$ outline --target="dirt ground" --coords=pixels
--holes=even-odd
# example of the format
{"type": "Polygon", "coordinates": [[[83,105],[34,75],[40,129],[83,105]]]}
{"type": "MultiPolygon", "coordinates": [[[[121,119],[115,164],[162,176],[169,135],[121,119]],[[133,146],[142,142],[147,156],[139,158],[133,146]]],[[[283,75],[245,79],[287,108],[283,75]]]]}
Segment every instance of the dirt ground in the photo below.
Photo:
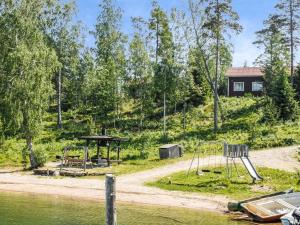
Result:
{"type": "MultiPolygon", "coordinates": [[[[182,207],[202,210],[217,211],[222,212],[226,210],[227,202],[231,200],[223,196],[203,195],[195,193],[162,190],[154,187],[147,187],[143,183],[154,181],[162,177],[167,176],[173,173],[185,170],[187,171],[191,163],[191,159],[187,161],[183,161],[154,169],[117,177],[117,200],[123,202],[157,205],[176,207],[182,207]]],[[[2,169],[0,172],[0,190],[5,191],[24,192],[42,194],[46,194],[76,198],[83,198],[96,201],[104,200],[104,181],[95,179],[63,178],[43,177],[20,173],[2,169]]],[[[284,147],[251,152],[249,157],[255,166],[262,166],[289,171],[295,171],[295,169],[300,169],[300,163],[296,160],[297,145],[290,147],[284,147]]],[[[200,166],[214,165],[214,163],[223,161],[222,156],[214,156],[200,159],[200,166]]],[[[196,161],[191,167],[196,167],[196,161]]]]}

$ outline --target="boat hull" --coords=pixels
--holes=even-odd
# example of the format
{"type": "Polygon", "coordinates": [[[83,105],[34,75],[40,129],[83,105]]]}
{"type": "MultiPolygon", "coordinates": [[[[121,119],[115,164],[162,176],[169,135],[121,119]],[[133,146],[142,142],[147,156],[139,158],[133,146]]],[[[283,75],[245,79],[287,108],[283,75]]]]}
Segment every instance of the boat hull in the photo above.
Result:
{"type": "Polygon", "coordinates": [[[280,218],[288,213],[292,211],[296,208],[300,207],[300,193],[296,191],[296,193],[285,194],[272,197],[269,197],[258,200],[245,203],[241,204],[242,207],[244,211],[256,221],[261,222],[275,222],[280,221],[280,218]]]}

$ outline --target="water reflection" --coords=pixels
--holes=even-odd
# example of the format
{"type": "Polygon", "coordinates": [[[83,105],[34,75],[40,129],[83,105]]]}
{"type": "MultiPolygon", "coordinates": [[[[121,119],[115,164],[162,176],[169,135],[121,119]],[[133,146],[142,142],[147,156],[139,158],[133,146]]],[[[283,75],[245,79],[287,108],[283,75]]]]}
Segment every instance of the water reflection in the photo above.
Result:
{"type": "MultiPolygon", "coordinates": [[[[0,225],[100,225],[104,224],[104,209],[101,203],[86,201],[81,199],[75,200],[52,196],[42,196],[17,193],[18,194],[6,193],[0,193],[0,225]]],[[[168,225],[180,225],[184,224],[191,225],[242,225],[246,223],[231,221],[225,216],[215,214],[184,209],[165,207],[140,206],[134,205],[118,204],[118,225],[131,225],[135,224],[142,225],[155,225],[159,224],[168,225]]]]}

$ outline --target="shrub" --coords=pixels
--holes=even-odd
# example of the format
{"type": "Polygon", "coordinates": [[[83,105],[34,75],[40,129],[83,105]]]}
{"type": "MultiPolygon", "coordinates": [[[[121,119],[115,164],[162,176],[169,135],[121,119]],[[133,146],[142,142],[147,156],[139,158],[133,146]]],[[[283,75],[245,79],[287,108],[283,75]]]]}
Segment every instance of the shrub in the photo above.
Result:
{"type": "Polygon", "coordinates": [[[47,161],[48,156],[45,149],[43,148],[36,148],[34,152],[35,162],[36,160],[37,166],[38,167],[40,167],[44,166],[47,161]]]}
{"type": "Polygon", "coordinates": [[[265,123],[273,124],[278,120],[279,116],[278,110],[272,99],[269,97],[265,97],[264,103],[263,112],[262,122],[267,122],[265,123]]]}

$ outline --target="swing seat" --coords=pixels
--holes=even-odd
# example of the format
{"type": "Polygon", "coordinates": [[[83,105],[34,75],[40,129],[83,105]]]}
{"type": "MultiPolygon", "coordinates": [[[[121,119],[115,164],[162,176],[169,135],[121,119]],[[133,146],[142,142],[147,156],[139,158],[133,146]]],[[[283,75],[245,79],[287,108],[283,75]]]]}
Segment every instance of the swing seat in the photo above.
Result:
{"type": "Polygon", "coordinates": [[[213,171],[214,174],[222,174],[222,172],[220,171],[213,171]]]}
{"type": "Polygon", "coordinates": [[[207,169],[202,169],[201,171],[205,173],[207,173],[211,172],[211,170],[207,169]]]}

